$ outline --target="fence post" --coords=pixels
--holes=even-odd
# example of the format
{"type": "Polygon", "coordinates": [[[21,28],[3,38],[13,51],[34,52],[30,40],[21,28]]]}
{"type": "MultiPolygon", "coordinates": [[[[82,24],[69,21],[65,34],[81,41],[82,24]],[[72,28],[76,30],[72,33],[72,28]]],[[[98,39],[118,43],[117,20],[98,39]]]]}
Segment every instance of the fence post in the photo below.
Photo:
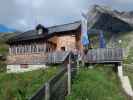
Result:
{"type": "Polygon", "coordinates": [[[77,67],[76,66],[78,73],[80,68],[79,58],[78,58],[76,62],[76,65],[77,67]]]}
{"type": "Polygon", "coordinates": [[[48,82],[44,85],[46,86],[45,89],[45,100],[50,100],[50,86],[48,82]]]}
{"type": "Polygon", "coordinates": [[[68,95],[72,94],[71,93],[71,67],[70,63],[71,65],[70,60],[71,60],[69,55],[69,62],[67,66],[68,71],[67,69],[68,75],[68,95]]]}

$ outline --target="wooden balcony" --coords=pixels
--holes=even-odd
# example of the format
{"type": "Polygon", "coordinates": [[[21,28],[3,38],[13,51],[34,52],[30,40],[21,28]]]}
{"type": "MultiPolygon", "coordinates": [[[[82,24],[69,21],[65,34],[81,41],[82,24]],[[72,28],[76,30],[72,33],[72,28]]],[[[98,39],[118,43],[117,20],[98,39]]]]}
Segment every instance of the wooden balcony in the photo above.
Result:
{"type": "MultiPolygon", "coordinates": [[[[123,60],[123,49],[121,48],[107,48],[101,49],[103,48],[100,48],[96,49],[92,49],[88,51],[87,55],[84,55],[82,60],[86,61],[84,62],[87,63],[97,64],[100,63],[121,63],[123,60]]],[[[48,56],[48,63],[61,63],[64,61],[64,57],[65,59],[67,55],[68,56],[70,52],[52,52],[54,53],[49,53],[48,56]]]]}
{"type": "MultiPolygon", "coordinates": [[[[20,55],[8,56],[8,64],[43,64],[47,63],[52,64],[62,63],[67,57],[68,56],[73,53],[67,51],[65,52],[61,51],[57,51],[57,52],[46,53],[30,54],[24,55],[20,55]]],[[[104,49],[98,48],[100,49],[92,49],[88,51],[87,55],[84,55],[82,59],[83,61],[84,59],[85,63],[90,63],[94,64],[101,63],[121,63],[123,60],[123,52],[122,48],[108,48],[104,49]]]]}
{"type": "MultiPolygon", "coordinates": [[[[90,63],[94,64],[101,63],[121,63],[123,60],[123,49],[121,48],[107,48],[101,49],[103,48],[99,48],[97,49],[92,49],[88,51],[87,55],[84,55],[82,60],[86,61],[84,62],[86,63],[90,63]]],[[[70,52],[52,52],[54,53],[49,53],[48,56],[48,63],[61,63],[64,61],[64,57],[65,59],[67,55],[68,56],[70,52]]]]}
{"type": "Polygon", "coordinates": [[[121,48],[107,48],[103,49],[99,48],[100,49],[93,49],[88,51],[87,55],[84,56],[83,60],[87,63],[121,63],[123,59],[123,49],[121,48]]]}

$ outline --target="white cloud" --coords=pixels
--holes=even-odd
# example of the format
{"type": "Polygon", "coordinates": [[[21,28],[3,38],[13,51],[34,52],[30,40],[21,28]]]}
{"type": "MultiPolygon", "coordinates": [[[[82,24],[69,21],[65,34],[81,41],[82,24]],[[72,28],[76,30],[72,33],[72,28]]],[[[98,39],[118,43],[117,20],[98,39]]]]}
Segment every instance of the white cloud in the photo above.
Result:
{"type": "Polygon", "coordinates": [[[32,0],[32,2],[31,2],[33,7],[36,8],[38,8],[44,5],[45,0],[32,0]]]}
{"type": "Polygon", "coordinates": [[[14,0],[15,3],[19,5],[26,5],[31,3],[31,0],[14,0]]]}
{"type": "Polygon", "coordinates": [[[26,21],[27,20],[21,19],[18,21],[18,24],[25,26],[27,26],[28,25],[26,21]]]}
{"type": "Polygon", "coordinates": [[[126,1],[131,2],[132,0],[0,0],[0,15],[1,13],[0,20],[0,24],[4,24],[8,26],[16,28],[19,30],[26,30],[30,28],[34,28],[36,24],[40,23],[46,26],[51,26],[53,25],[66,23],[74,21],[79,20],[81,15],[81,11],[90,8],[90,5],[96,4],[109,5],[109,6],[113,5],[116,7],[122,7],[123,9],[123,5],[121,6],[119,2],[124,1],[124,2],[126,1]],[[117,1],[118,3],[116,3],[117,1]]]}

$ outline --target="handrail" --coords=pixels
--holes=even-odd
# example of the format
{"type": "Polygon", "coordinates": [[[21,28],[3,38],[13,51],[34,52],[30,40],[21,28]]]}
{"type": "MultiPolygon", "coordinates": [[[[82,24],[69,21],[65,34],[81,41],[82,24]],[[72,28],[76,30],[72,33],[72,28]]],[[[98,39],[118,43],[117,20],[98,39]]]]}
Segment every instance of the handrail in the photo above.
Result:
{"type": "Polygon", "coordinates": [[[68,56],[71,52],[67,51],[64,52],[60,51],[56,51],[58,52],[53,52],[48,54],[48,61],[46,62],[51,63],[61,63],[65,61],[68,56]]]}

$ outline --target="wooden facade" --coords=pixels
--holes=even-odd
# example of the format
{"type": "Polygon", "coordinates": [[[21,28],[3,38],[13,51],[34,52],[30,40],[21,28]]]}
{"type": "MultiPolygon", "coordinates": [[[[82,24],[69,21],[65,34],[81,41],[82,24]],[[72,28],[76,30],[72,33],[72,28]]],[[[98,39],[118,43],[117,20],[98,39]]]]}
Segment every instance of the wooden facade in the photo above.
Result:
{"type": "MultiPolygon", "coordinates": [[[[52,33],[46,33],[48,31],[44,28],[46,31],[44,35],[44,33],[40,34],[40,32],[38,35],[38,27],[37,25],[37,30],[31,32],[29,32],[29,31],[24,34],[28,35],[26,34],[32,34],[34,35],[32,35],[24,36],[23,33],[15,39],[15,38],[9,41],[9,45],[10,45],[9,49],[8,64],[45,64],[47,62],[48,58],[48,54],[53,52],[60,51],[73,51],[75,48],[80,49],[82,48],[80,41],[81,37],[80,26],[79,24],[76,28],[67,30],[62,30],[58,32],[56,31],[52,33]],[[36,33],[33,34],[33,33],[34,32],[36,33]]],[[[63,27],[61,26],[57,26],[58,30],[63,27]]],[[[68,23],[67,27],[69,26],[71,28],[68,23]]],[[[50,28],[49,31],[51,31],[50,28]]],[[[42,26],[40,27],[42,28],[42,26]]],[[[54,28],[53,30],[55,30],[54,28]]]]}
{"type": "Polygon", "coordinates": [[[12,55],[22,55],[34,53],[43,53],[41,52],[46,53],[51,52],[55,50],[56,46],[57,45],[53,43],[48,41],[34,40],[36,41],[32,41],[28,42],[26,41],[20,42],[10,45],[9,50],[9,54],[12,55]]]}

